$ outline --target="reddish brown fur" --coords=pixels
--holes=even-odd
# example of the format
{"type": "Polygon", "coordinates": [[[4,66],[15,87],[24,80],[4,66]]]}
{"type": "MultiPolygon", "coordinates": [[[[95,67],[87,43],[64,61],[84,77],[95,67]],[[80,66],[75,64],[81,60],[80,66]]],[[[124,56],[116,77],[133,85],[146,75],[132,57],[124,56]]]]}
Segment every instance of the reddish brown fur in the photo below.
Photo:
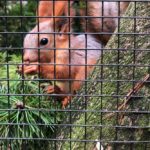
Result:
{"type": "MultiPolygon", "coordinates": [[[[66,2],[60,1],[40,1],[39,3],[39,7],[37,13],[38,16],[42,18],[39,18],[39,22],[42,22],[47,20],[51,18],[53,16],[58,16],[63,13],[65,8],[67,4],[66,2]],[[49,16],[50,18],[48,18],[49,16]]],[[[56,21],[60,19],[58,18],[55,19],[56,21]]]]}
{"type": "Polygon", "coordinates": [[[115,18],[111,18],[112,17],[116,17],[122,15],[125,11],[129,4],[129,2],[120,2],[120,5],[119,4],[118,2],[110,2],[104,1],[103,4],[99,1],[93,1],[95,2],[89,1],[87,3],[87,15],[86,12],[86,7],[85,9],[81,9],[80,14],[82,16],[99,17],[106,17],[104,18],[87,18],[87,21],[85,18],[84,20],[82,19],[83,28],[88,32],[93,33],[98,33],[95,37],[99,40],[104,44],[106,44],[110,38],[111,36],[111,32],[112,34],[117,26],[117,19],[115,18]],[[120,6],[120,14],[118,14],[118,7],[120,6]],[[98,34],[100,33],[101,33],[103,32],[110,33],[108,34],[98,34]],[[87,23],[87,28],[85,28],[86,26],[87,23]],[[109,18],[107,18],[108,16],[109,18]]]}
{"type": "MultiPolygon", "coordinates": [[[[40,50],[40,56],[38,56],[38,49],[37,51],[38,43],[38,36],[33,34],[29,35],[30,33],[27,35],[24,41],[24,64],[25,62],[24,68],[20,67],[19,70],[26,74],[32,74],[39,73],[43,78],[48,79],[72,79],[71,84],[71,90],[69,92],[67,82],[63,81],[59,83],[58,87],[51,86],[47,87],[47,93],[51,93],[53,92],[59,94],[68,94],[71,92],[72,94],[79,90],[82,84],[85,79],[85,51],[77,49],[82,49],[86,48],[84,36],[75,36],[71,35],[70,37],[66,34],[69,30],[69,24],[61,25],[61,29],[56,29],[60,26],[57,25],[62,21],[60,18],[55,19],[56,31],[61,30],[61,35],[55,35],[55,46],[56,50],[54,50],[54,44],[53,46],[54,39],[53,35],[47,33],[54,31],[54,19],[50,18],[40,18],[39,21],[40,22],[39,27],[41,32],[45,32],[45,34],[39,34],[39,40],[45,37],[47,37],[49,41],[48,45],[40,50]],[[72,48],[77,50],[76,51],[71,50],[71,56],[69,56],[69,39],[71,39],[72,48]],[[74,64],[69,68],[69,63],[74,64]],[[30,46],[34,48],[34,50],[30,50],[30,46]],[[69,57],[72,60],[69,62],[69,57]],[[77,43],[74,46],[73,43],[77,43]],[[76,66],[80,64],[82,66],[76,66]],[[49,50],[45,50],[48,48],[49,50]],[[40,62],[37,61],[40,60],[40,62]]],[[[38,11],[39,17],[43,17],[54,16],[62,16],[63,14],[68,15],[67,9],[68,7],[68,1],[60,1],[54,3],[56,10],[53,15],[53,2],[49,1],[42,1],[39,3],[39,7],[38,11]]],[[[91,53],[87,57],[88,62],[87,64],[91,65],[95,65],[101,52],[94,50],[88,53],[91,53]]],[[[101,48],[99,43],[97,43],[95,38],[89,36],[88,44],[90,49],[101,48]]],[[[93,24],[91,25],[94,26],[94,29],[88,28],[89,32],[95,31],[99,30],[97,24],[98,19],[91,19],[89,24],[93,24]]],[[[62,97],[62,106],[64,107],[67,105],[71,98],[70,96],[66,96],[62,97]]],[[[93,70],[93,66],[87,66],[87,75],[93,70]]],[[[31,32],[35,33],[38,31],[36,26],[31,32]]],[[[108,19],[108,23],[111,22],[113,27],[114,22],[108,19]]],[[[97,14],[90,13],[91,16],[97,16],[97,14]]],[[[73,9],[71,9],[71,15],[75,14],[74,13],[73,9]]],[[[89,9],[93,9],[91,6],[89,9]]],[[[106,27],[106,31],[108,31],[107,29],[106,27]]],[[[104,27],[105,29],[105,24],[104,27]]]]}
{"type": "MultiPolygon", "coordinates": [[[[82,80],[83,82],[85,78],[85,67],[83,66],[71,66],[69,70],[69,68],[68,63],[69,65],[69,51],[67,50],[65,50],[69,48],[69,35],[64,35],[66,34],[59,36],[60,35],[56,36],[56,45],[57,49],[55,51],[55,56],[56,64],[54,67],[54,52],[52,49],[49,53],[49,51],[45,52],[44,50],[44,55],[47,56],[49,55],[49,59],[44,63],[44,57],[40,57],[40,62],[42,63],[36,62],[32,62],[32,58],[30,57],[30,53],[27,53],[26,49],[24,52],[24,61],[29,60],[29,64],[24,66],[24,73],[27,74],[32,74],[39,73],[43,78],[48,79],[71,79],[75,80],[71,82],[71,91],[70,91],[72,94],[79,90],[82,84],[82,80]],[[61,49],[61,50],[58,49],[62,48],[61,49]],[[79,81],[74,81],[77,80],[79,81]]],[[[47,93],[48,93],[54,92],[58,94],[64,93],[62,94],[68,94],[68,88],[65,82],[62,82],[60,86],[59,84],[59,90],[56,91],[58,88],[51,86],[47,87],[47,93]]],[[[72,98],[69,96],[64,96],[66,97],[62,97],[62,104],[64,108],[72,98]]],[[[80,60],[76,59],[74,60],[76,60],[75,64],[79,64],[83,65],[85,64],[83,59],[86,59],[82,56],[82,52],[80,58],[80,60]]],[[[97,59],[95,58],[94,60],[92,59],[87,63],[92,65],[96,63],[97,59]]],[[[90,73],[93,68],[94,67],[88,66],[87,67],[87,75],[90,73]]],[[[72,36],[71,38],[73,42],[74,41],[78,40],[78,37],[76,37],[72,36]]],[[[75,46],[78,46],[73,48],[77,48],[80,45],[79,49],[80,48],[85,48],[85,45],[84,47],[80,44],[75,46]]],[[[41,50],[40,55],[43,55],[43,53],[41,50]]],[[[70,57],[77,57],[72,55],[71,55],[70,57]]],[[[22,68],[20,68],[20,72],[22,72],[22,68]]],[[[68,31],[66,30],[65,30],[63,27],[63,31],[68,31]]],[[[34,52],[36,56],[38,54],[34,52]]],[[[30,51],[31,53],[33,52],[31,51],[30,51]]]]}

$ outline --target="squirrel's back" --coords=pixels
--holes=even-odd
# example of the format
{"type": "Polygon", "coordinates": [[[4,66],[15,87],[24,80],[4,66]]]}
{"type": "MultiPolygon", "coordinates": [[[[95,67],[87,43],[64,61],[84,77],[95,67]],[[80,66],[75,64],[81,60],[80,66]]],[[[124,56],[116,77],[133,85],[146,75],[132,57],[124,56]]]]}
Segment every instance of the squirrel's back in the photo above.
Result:
{"type": "Polygon", "coordinates": [[[71,58],[72,56],[74,57],[70,59],[73,61],[71,63],[75,64],[80,62],[81,64],[85,64],[86,61],[88,65],[92,60],[93,60],[97,61],[99,58],[101,54],[101,50],[102,46],[100,42],[98,42],[95,38],[90,35],[85,36],[87,35],[81,34],[83,35],[74,36],[76,37],[71,38],[71,54],[72,52],[71,58]]]}

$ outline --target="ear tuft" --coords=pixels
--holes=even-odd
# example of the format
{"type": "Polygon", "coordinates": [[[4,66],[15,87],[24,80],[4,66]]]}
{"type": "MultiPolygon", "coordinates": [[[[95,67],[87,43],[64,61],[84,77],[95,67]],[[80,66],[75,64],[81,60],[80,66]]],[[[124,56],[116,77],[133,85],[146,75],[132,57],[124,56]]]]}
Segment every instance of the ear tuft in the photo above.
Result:
{"type": "Polygon", "coordinates": [[[53,2],[49,1],[40,1],[39,4],[37,14],[38,17],[39,15],[39,22],[42,22],[51,19],[49,18],[45,18],[47,17],[51,17],[52,15],[53,8],[52,10],[53,6],[53,2]]]}
{"type": "MultiPolygon", "coordinates": [[[[64,12],[65,14],[65,7],[67,6],[68,2],[66,1],[48,1],[42,0],[44,1],[40,1],[39,4],[38,10],[37,12],[37,16],[39,16],[39,22],[47,21],[48,20],[52,19],[52,16],[62,16],[63,14],[64,12]],[[49,17],[51,18],[48,18],[49,17]]],[[[55,20],[58,21],[56,20],[60,20],[60,18],[56,18],[55,20]]]]}
{"type": "Polygon", "coordinates": [[[67,23],[61,27],[61,31],[62,33],[66,33],[69,32],[69,24],[67,23]]]}
{"type": "Polygon", "coordinates": [[[58,35],[58,39],[62,41],[62,40],[65,41],[63,40],[68,40],[69,35],[67,34],[69,31],[69,24],[67,23],[61,27],[59,37],[58,35]]]}

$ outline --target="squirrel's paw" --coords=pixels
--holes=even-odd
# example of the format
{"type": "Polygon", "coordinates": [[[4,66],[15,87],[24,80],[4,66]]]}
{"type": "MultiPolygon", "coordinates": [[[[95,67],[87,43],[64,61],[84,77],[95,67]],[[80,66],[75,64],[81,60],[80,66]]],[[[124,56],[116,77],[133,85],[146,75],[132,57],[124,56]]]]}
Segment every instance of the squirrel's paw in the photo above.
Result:
{"type": "Polygon", "coordinates": [[[22,64],[24,65],[19,65],[18,68],[17,72],[21,74],[37,74],[39,71],[39,67],[38,63],[34,62],[36,63],[31,63],[27,65],[22,64]]]}
{"type": "Polygon", "coordinates": [[[45,87],[44,92],[46,92],[48,94],[56,93],[57,94],[62,94],[62,92],[60,88],[56,85],[49,85],[45,87]]]}
{"type": "Polygon", "coordinates": [[[62,102],[62,109],[65,109],[68,104],[70,103],[71,97],[72,96],[67,96],[62,100],[61,104],[62,102]]]}

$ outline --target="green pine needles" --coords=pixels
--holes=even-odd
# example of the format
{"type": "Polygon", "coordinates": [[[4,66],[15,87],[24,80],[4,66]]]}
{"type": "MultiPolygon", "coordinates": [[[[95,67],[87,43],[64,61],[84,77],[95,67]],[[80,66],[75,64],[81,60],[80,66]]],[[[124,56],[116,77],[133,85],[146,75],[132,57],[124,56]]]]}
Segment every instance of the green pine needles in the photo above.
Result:
{"type": "MultiPolygon", "coordinates": [[[[53,100],[53,98],[48,95],[45,95],[44,91],[40,85],[41,83],[36,79],[28,78],[27,80],[23,80],[16,72],[16,66],[10,66],[9,70],[11,78],[7,81],[7,67],[0,66],[0,71],[5,73],[0,75],[1,82],[0,80],[0,135],[1,139],[0,144],[4,149],[10,147],[13,149],[23,149],[21,148],[24,144],[24,140],[28,141],[30,148],[32,149],[36,142],[36,146],[39,146],[40,142],[32,139],[45,138],[51,138],[53,135],[56,128],[54,125],[59,123],[62,117],[61,113],[54,111],[62,107],[59,102],[53,100]],[[11,147],[9,141],[11,138],[11,147]]],[[[46,146],[46,144],[43,145],[46,146]]]]}

